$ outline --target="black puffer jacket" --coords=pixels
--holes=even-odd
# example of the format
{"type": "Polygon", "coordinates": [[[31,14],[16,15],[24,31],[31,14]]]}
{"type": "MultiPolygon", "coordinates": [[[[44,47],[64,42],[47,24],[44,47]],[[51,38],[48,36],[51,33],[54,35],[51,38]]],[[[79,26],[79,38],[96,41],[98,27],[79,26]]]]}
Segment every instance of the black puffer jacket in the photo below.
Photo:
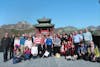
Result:
{"type": "Polygon", "coordinates": [[[7,38],[3,37],[1,40],[1,44],[3,47],[4,48],[9,48],[9,47],[11,43],[11,40],[8,36],[7,38]]]}

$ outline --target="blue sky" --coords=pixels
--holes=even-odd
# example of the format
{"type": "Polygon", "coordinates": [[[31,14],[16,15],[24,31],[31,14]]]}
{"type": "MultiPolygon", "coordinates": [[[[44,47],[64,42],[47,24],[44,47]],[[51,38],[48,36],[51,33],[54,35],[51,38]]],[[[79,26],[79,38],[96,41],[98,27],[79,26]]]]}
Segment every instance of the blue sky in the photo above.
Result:
{"type": "Polygon", "coordinates": [[[37,23],[37,19],[40,18],[47,17],[45,18],[50,18],[52,19],[52,23],[55,24],[55,27],[61,27],[70,26],[74,26],[78,28],[81,28],[86,27],[92,25],[96,26],[100,25],[100,3],[99,5],[98,0],[0,0],[0,25],[7,24],[14,24],[18,22],[19,21],[26,21],[30,23],[35,24],[37,23]]]}

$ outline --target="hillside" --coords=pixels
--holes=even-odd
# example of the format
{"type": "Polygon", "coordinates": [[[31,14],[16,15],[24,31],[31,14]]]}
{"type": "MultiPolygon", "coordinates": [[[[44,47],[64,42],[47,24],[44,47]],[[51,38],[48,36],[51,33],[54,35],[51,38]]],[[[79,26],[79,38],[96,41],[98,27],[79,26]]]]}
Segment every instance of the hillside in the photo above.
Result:
{"type": "Polygon", "coordinates": [[[4,33],[7,32],[11,34],[24,33],[34,32],[34,26],[33,25],[28,23],[29,22],[23,21],[18,22],[17,24],[13,24],[3,25],[0,27],[0,39],[1,39],[3,35],[4,37],[4,33]]]}
{"type": "Polygon", "coordinates": [[[65,27],[57,28],[56,27],[55,32],[60,33],[64,32],[69,33],[73,31],[78,30],[76,27],[71,26],[67,26],[65,27]]]}
{"type": "Polygon", "coordinates": [[[28,23],[27,21],[20,21],[16,24],[14,24],[2,25],[1,28],[6,29],[13,29],[20,30],[24,30],[29,29],[33,27],[33,25],[28,23]]]}
{"type": "MultiPolygon", "coordinates": [[[[21,21],[15,24],[11,24],[5,25],[0,26],[0,39],[4,34],[5,32],[9,32],[11,34],[24,33],[31,33],[35,32],[34,29],[34,25],[31,24],[26,21],[21,21]]],[[[56,33],[60,33],[64,32],[69,33],[76,30],[80,30],[78,28],[71,26],[67,26],[65,27],[55,28],[54,32],[56,33]]],[[[87,28],[91,31],[92,31],[94,35],[100,35],[100,24],[99,26],[95,27],[97,26],[88,26],[87,28]]]]}

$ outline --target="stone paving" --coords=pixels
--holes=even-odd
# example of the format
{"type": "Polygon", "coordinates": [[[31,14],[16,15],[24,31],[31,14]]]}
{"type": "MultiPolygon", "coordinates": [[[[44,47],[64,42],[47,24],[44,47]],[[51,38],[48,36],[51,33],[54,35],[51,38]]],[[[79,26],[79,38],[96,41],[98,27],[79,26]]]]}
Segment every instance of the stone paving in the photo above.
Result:
{"type": "Polygon", "coordinates": [[[69,61],[64,59],[64,57],[58,58],[52,57],[46,58],[42,58],[32,59],[32,58],[29,60],[23,61],[19,63],[15,64],[12,63],[12,59],[6,62],[3,62],[2,55],[2,53],[0,53],[0,67],[100,67],[100,63],[95,62],[91,62],[82,60],[78,60],[72,61],[71,60],[69,61]]]}

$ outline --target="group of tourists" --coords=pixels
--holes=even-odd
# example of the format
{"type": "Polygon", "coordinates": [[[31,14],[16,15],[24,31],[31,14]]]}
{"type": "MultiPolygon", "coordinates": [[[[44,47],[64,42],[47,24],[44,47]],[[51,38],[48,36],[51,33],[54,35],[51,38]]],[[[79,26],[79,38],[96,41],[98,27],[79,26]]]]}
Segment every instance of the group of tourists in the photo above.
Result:
{"type": "Polygon", "coordinates": [[[64,31],[62,34],[56,33],[58,34],[45,34],[47,35],[40,34],[34,34],[32,35],[24,33],[26,34],[18,34],[15,36],[14,34],[10,36],[9,37],[9,33],[5,33],[5,36],[2,38],[1,43],[3,46],[3,57],[5,63],[8,59],[8,50],[10,53],[10,59],[13,58],[13,63],[17,63],[22,61],[23,60],[29,60],[31,58],[35,59],[38,58],[47,58],[51,56],[63,56],[66,58],[64,59],[70,60],[85,59],[85,60],[96,61],[97,58],[100,57],[99,51],[97,46],[94,44],[91,32],[88,31],[88,29],[83,30],[85,31],[79,30],[81,31],[75,31],[69,34],[64,33],[64,31]]]}

